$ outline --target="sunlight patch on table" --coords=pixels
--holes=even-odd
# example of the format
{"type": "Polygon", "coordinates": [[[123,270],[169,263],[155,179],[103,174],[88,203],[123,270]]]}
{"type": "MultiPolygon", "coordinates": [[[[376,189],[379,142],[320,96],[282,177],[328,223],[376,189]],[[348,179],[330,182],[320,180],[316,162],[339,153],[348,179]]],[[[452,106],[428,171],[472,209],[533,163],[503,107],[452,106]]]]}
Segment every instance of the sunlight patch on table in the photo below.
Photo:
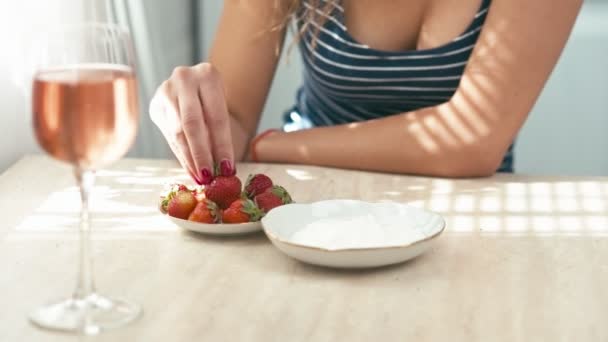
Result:
{"type": "Polygon", "coordinates": [[[581,209],[579,207],[578,199],[573,197],[557,197],[556,200],[556,206],[558,211],[563,212],[575,212],[581,209]]]}
{"type": "Polygon", "coordinates": [[[505,231],[509,233],[524,233],[530,230],[530,225],[529,218],[524,216],[507,216],[505,219],[505,231]]]}
{"type": "Polygon", "coordinates": [[[312,180],[316,179],[316,177],[312,175],[308,171],[304,170],[292,169],[287,169],[286,172],[288,175],[296,179],[297,180],[305,181],[312,180]]]}
{"type": "Polygon", "coordinates": [[[608,233],[608,217],[604,216],[589,216],[585,217],[585,225],[587,229],[588,230],[594,232],[604,232],[608,233]]]}
{"type": "Polygon", "coordinates": [[[446,212],[450,210],[451,204],[451,198],[450,196],[442,195],[434,195],[429,201],[429,208],[431,211],[442,212],[446,212]]]}
{"type": "Polygon", "coordinates": [[[581,205],[581,206],[584,211],[597,213],[602,212],[607,212],[606,204],[604,200],[600,198],[595,198],[591,197],[593,198],[583,198],[581,205]]]}
{"type": "Polygon", "coordinates": [[[552,216],[537,216],[532,218],[532,229],[535,233],[540,234],[546,234],[553,233],[557,232],[558,224],[557,219],[552,216]]]}
{"type": "Polygon", "coordinates": [[[480,230],[484,232],[499,232],[503,230],[501,219],[497,216],[483,216],[479,218],[479,222],[480,230]]]}
{"type": "MultiPolygon", "coordinates": [[[[157,200],[157,197],[151,197],[150,205],[137,205],[129,202],[125,195],[120,191],[101,188],[94,188],[93,195],[90,200],[90,209],[93,214],[98,213],[127,213],[131,214],[144,213],[154,213],[158,211],[153,202],[157,200]],[[113,199],[120,198],[120,201],[113,199]]],[[[81,208],[80,193],[71,189],[67,191],[61,191],[52,193],[35,212],[47,214],[78,214],[81,208]]],[[[146,189],[139,189],[139,191],[147,192],[146,189]]]]}
{"type": "MultiPolygon", "coordinates": [[[[115,217],[105,217],[93,216],[91,219],[92,234],[101,233],[117,233],[116,238],[126,237],[129,233],[143,232],[166,231],[175,231],[179,228],[160,215],[131,215],[133,216],[115,217]]],[[[70,232],[77,233],[79,222],[78,216],[40,214],[36,214],[28,217],[14,229],[17,232],[43,232],[47,233],[70,232]]]]}
{"type": "Polygon", "coordinates": [[[505,190],[506,194],[510,196],[517,195],[527,195],[527,191],[526,186],[524,183],[507,183],[505,186],[505,190]]]}
{"type": "Polygon", "coordinates": [[[533,211],[546,213],[554,211],[553,200],[552,198],[547,196],[548,197],[533,197],[531,200],[531,204],[530,209],[533,211]]]}
{"type": "Polygon", "coordinates": [[[571,233],[577,232],[581,232],[583,229],[583,221],[581,217],[573,216],[562,216],[558,218],[559,228],[560,231],[571,233]]]}
{"type": "Polygon", "coordinates": [[[476,231],[486,234],[493,235],[498,234],[508,236],[524,236],[535,235],[541,237],[564,236],[580,236],[584,235],[601,236],[608,236],[608,217],[602,216],[591,216],[593,217],[571,215],[567,216],[551,216],[548,214],[539,216],[517,215],[508,215],[504,216],[496,215],[487,215],[478,217],[474,215],[465,215],[445,216],[447,231],[455,233],[470,233],[476,231]]]}
{"type": "Polygon", "coordinates": [[[499,196],[483,196],[480,200],[479,209],[483,212],[498,212],[503,210],[502,202],[499,196]]]}
{"type": "Polygon", "coordinates": [[[558,196],[576,196],[577,192],[576,186],[575,183],[571,182],[558,182],[553,184],[554,190],[554,194],[558,196]]]}
{"type": "MultiPolygon", "coordinates": [[[[175,230],[174,225],[161,215],[157,207],[158,196],[149,194],[154,190],[146,188],[114,189],[107,186],[96,186],[93,190],[89,206],[93,231],[160,231],[175,230]],[[149,203],[137,204],[129,199],[133,196],[142,196],[141,193],[145,193],[150,199],[149,203]]],[[[76,187],[68,187],[63,190],[51,193],[43,203],[29,215],[14,229],[18,232],[56,232],[77,231],[81,206],[80,193],[76,187]]]]}
{"type": "MultiPolygon", "coordinates": [[[[596,197],[602,196],[602,184],[598,182],[589,181],[586,181],[578,183],[578,190],[579,194],[581,194],[585,196],[596,197]]],[[[605,185],[608,186],[608,184],[605,185]]]]}
{"type": "Polygon", "coordinates": [[[159,167],[143,166],[138,166],[134,169],[137,171],[150,173],[159,172],[161,172],[165,170],[159,167]]]}
{"type": "Polygon", "coordinates": [[[439,179],[436,179],[432,181],[432,193],[435,194],[451,194],[453,190],[454,186],[452,181],[439,179]]]}
{"type": "Polygon", "coordinates": [[[450,231],[459,232],[472,232],[475,228],[474,222],[474,218],[471,216],[458,215],[460,216],[455,216],[448,220],[447,226],[450,231]]]}
{"type": "Polygon", "coordinates": [[[407,202],[407,204],[414,207],[423,209],[426,208],[426,204],[427,202],[423,200],[413,200],[415,201],[411,201],[407,202]]]}
{"type": "Polygon", "coordinates": [[[534,182],[529,184],[529,193],[535,196],[551,196],[552,194],[552,188],[550,183],[544,182],[534,182]]]}
{"type": "Polygon", "coordinates": [[[475,204],[476,200],[474,196],[470,195],[456,195],[454,200],[454,204],[453,208],[455,212],[461,213],[466,212],[473,212],[476,208],[475,209],[475,204]]]}
{"type": "Polygon", "coordinates": [[[523,212],[527,211],[528,207],[528,201],[526,197],[520,196],[514,196],[512,197],[507,197],[506,199],[505,208],[507,212],[523,212]]]}

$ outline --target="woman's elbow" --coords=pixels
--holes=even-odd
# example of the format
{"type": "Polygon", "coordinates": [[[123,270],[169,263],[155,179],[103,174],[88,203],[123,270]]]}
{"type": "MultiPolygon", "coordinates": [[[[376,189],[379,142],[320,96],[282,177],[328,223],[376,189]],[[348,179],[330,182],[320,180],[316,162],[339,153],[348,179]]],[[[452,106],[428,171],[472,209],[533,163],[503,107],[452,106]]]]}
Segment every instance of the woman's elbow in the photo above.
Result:
{"type": "Polygon", "coordinates": [[[488,151],[484,149],[475,149],[464,151],[448,158],[444,158],[444,162],[440,163],[440,166],[437,171],[437,176],[449,178],[483,178],[493,176],[501,165],[503,155],[493,151],[488,151]]]}

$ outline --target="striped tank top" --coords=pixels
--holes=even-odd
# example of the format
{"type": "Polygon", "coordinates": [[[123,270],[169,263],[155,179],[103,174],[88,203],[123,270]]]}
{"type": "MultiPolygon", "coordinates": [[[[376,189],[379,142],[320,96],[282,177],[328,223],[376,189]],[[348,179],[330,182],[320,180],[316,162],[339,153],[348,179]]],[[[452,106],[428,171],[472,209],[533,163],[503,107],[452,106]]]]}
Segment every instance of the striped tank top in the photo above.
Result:
{"type": "MultiPolygon", "coordinates": [[[[479,36],[487,15],[491,0],[483,0],[480,8],[468,28],[459,36],[447,44],[431,49],[394,52],[373,49],[358,42],[350,36],[344,24],[344,11],[338,1],[322,26],[314,22],[309,22],[299,44],[304,67],[303,84],[297,93],[295,106],[285,113],[283,130],[291,131],[321,126],[336,125],[375,119],[445,103],[452,97],[457,89],[470,56],[479,36]],[[318,29],[316,45],[313,49],[313,36],[318,29]]],[[[498,171],[513,172],[512,145],[507,152],[498,171]]],[[[298,29],[304,26],[303,8],[312,8],[305,0],[302,8],[295,18],[298,29]]]]}

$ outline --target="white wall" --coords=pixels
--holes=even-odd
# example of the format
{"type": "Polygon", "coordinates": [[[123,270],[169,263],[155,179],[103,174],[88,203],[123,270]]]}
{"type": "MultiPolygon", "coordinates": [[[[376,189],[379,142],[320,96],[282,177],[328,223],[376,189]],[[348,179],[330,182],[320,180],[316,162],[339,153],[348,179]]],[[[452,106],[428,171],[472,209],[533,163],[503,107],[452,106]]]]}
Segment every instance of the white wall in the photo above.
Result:
{"type": "Polygon", "coordinates": [[[22,64],[23,56],[19,56],[23,48],[23,37],[27,32],[25,26],[57,19],[59,15],[57,11],[53,11],[46,2],[39,3],[39,7],[35,7],[35,1],[23,1],[17,2],[5,0],[0,0],[0,41],[2,45],[2,51],[0,55],[0,172],[13,163],[25,153],[36,151],[37,148],[31,127],[31,116],[29,112],[29,106],[24,89],[19,87],[23,85],[25,79],[22,75],[22,64]]]}
{"type": "Polygon", "coordinates": [[[37,150],[30,124],[31,120],[25,109],[25,102],[20,91],[10,83],[8,81],[11,77],[9,68],[6,63],[6,57],[0,54],[0,95],[0,130],[0,172],[20,158],[25,153],[32,152],[37,150]]]}
{"type": "Polygon", "coordinates": [[[584,6],[567,47],[520,135],[516,148],[516,171],[533,174],[592,175],[608,175],[608,2],[587,2],[584,6]]]}

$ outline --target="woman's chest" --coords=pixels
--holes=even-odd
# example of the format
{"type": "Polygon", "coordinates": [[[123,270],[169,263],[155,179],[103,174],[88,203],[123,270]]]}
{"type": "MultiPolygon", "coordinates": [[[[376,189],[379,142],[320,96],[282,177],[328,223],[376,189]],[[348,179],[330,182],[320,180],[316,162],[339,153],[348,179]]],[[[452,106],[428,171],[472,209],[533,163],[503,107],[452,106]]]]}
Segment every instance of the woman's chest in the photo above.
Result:
{"type": "MultiPolygon", "coordinates": [[[[364,7],[337,6],[330,16],[326,16],[323,25],[304,16],[297,21],[303,34],[300,44],[305,68],[304,93],[302,98],[310,112],[336,112],[355,113],[357,117],[366,117],[365,112],[383,116],[392,113],[408,111],[445,102],[453,95],[457,88],[471,53],[479,36],[491,0],[483,0],[483,4],[475,4],[475,8],[461,23],[462,27],[457,28],[455,23],[451,29],[431,29],[440,14],[434,14],[435,19],[424,19],[418,28],[409,24],[407,19],[411,13],[400,8],[383,7],[385,0],[380,0],[367,17],[364,12],[358,14],[364,7]],[[392,15],[404,11],[402,22],[392,15]],[[436,30],[438,34],[425,34],[436,30]],[[410,41],[411,31],[416,33],[410,41]]],[[[423,17],[438,10],[431,6],[411,18],[423,17]]],[[[356,6],[361,6],[369,0],[356,0],[356,6]]]]}
{"type": "Polygon", "coordinates": [[[344,11],[344,25],[353,39],[358,42],[374,49],[388,51],[406,51],[430,49],[446,44],[464,32],[471,23],[481,5],[481,0],[341,0],[344,11]]]}

